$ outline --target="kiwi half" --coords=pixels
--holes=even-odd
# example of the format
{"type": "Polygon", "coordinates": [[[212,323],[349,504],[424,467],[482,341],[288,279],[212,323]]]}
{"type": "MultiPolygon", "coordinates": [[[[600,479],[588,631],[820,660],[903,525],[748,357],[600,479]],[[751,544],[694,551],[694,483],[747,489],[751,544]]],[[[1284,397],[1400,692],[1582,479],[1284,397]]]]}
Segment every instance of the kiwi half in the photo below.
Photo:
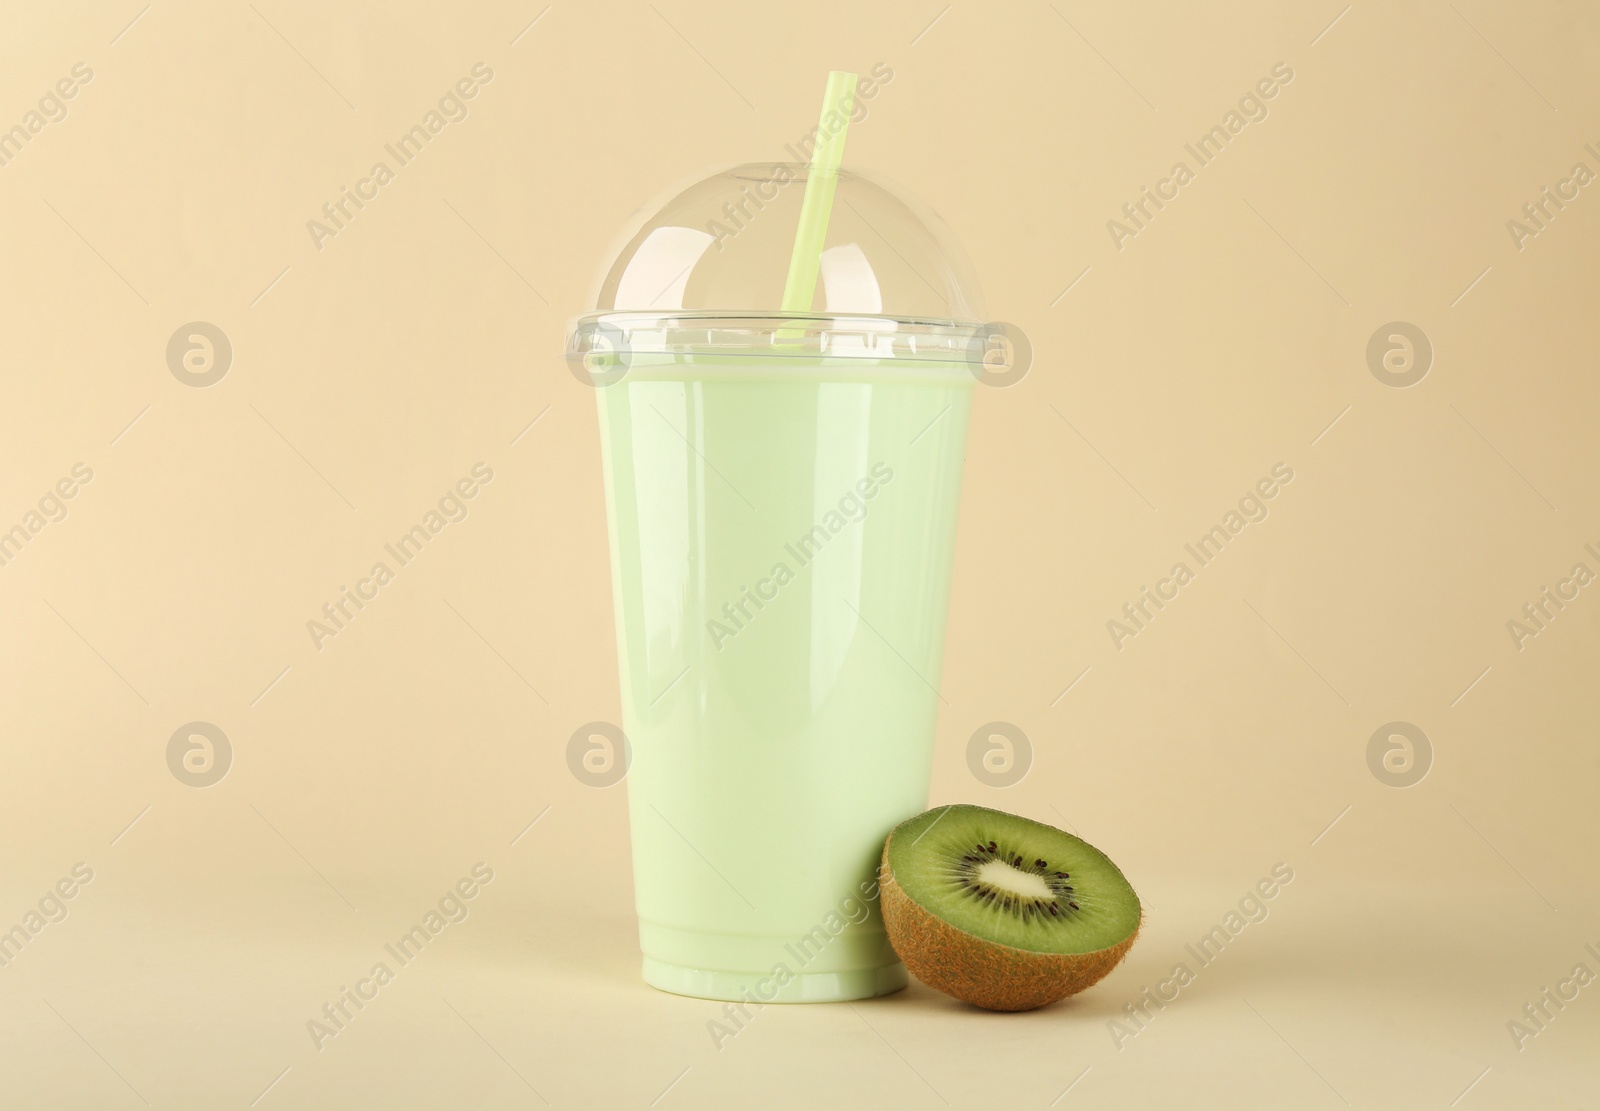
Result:
{"type": "Polygon", "coordinates": [[[881,909],[890,943],[910,972],[926,984],[979,1007],[1003,1011],[1029,1010],[1060,1000],[1095,984],[1120,962],[1134,942],[1142,921],[1140,900],[1120,870],[1102,852],[1070,833],[1018,816],[969,804],[934,808],[893,828],[886,841],[880,868],[881,909]]]}

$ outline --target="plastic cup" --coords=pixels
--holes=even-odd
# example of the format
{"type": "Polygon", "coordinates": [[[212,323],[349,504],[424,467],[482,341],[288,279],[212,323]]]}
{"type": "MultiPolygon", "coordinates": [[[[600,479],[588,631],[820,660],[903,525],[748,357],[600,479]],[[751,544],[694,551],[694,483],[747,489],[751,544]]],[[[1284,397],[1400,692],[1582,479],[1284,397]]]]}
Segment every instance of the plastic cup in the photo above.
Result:
{"type": "Polygon", "coordinates": [[[907,976],[886,941],[877,905],[876,863],[890,828],[926,808],[968,412],[988,333],[974,312],[958,253],[938,228],[885,190],[845,172],[820,266],[823,308],[807,315],[698,305],[694,302],[775,303],[794,223],[780,214],[797,206],[805,167],[746,166],[706,179],[648,218],[620,254],[601,289],[602,310],[579,320],[568,349],[593,375],[599,409],[624,724],[633,759],[626,777],[644,980],[676,994],[759,1003],[845,1000],[893,992],[907,976]],[[709,245],[720,196],[783,180],[778,193],[719,250],[709,245]],[[915,311],[885,314],[885,299],[915,311]]]}

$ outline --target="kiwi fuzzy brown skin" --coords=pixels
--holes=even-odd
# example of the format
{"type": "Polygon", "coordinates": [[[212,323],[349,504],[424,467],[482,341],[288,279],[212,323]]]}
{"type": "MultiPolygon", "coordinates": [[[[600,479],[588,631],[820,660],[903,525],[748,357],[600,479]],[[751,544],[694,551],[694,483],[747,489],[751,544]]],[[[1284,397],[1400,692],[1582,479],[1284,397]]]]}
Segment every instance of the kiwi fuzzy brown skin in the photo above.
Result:
{"type": "Polygon", "coordinates": [[[897,883],[889,864],[890,835],[881,858],[879,882],[881,910],[890,944],[910,972],[922,982],[956,998],[985,1009],[1010,1012],[1032,1010],[1058,1001],[1094,985],[1122,961],[1138,936],[1138,930],[1123,941],[1105,949],[1079,955],[1032,952],[993,942],[964,931],[938,918],[911,899],[897,883]]]}

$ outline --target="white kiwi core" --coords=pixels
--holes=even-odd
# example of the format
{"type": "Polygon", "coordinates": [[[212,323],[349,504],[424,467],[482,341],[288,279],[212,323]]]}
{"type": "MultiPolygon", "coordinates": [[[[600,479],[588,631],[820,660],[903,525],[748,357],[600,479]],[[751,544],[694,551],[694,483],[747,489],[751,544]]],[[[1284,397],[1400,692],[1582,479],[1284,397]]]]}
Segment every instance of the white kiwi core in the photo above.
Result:
{"type": "Polygon", "coordinates": [[[989,860],[980,865],[976,872],[976,879],[993,888],[1013,895],[1045,901],[1054,900],[1055,894],[1039,874],[1021,871],[1003,860],[989,860]]]}

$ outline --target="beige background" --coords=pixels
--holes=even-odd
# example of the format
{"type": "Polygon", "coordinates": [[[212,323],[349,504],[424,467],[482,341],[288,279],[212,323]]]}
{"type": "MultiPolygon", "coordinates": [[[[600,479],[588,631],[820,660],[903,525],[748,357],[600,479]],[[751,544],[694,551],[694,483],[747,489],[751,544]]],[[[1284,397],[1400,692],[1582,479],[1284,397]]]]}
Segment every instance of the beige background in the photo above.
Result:
{"type": "Polygon", "coordinates": [[[0,7],[0,127],[10,128],[80,62],[94,77],[1,171],[0,528],[10,528],[80,461],[94,477],[0,572],[0,930],[16,925],[78,861],[95,876],[0,972],[0,1105],[19,1108],[860,1106],[1595,1107],[1600,986],[1590,986],[1519,1050],[1506,1024],[1581,961],[1600,974],[1595,795],[1600,588],[1586,590],[1519,651],[1505,624],[1600,544],[1593,315],[1600,206],[1590,186],[1519,252],[1505,224],[1600,142],[1600,17],[1577,4],[1138,4],[709,4],[316,5],[131,1],[0,7]],[[883,63],[896,74],[850,137],[848,161],[912,188],[966,243],[993,313],[1031,334],[1037,363],[1017,387],[978,391],[969,446],[932,802],[973,801],[1072,825],[1119,860],[1150,905],[1147,931],[1125,966],[1085,997],[1029,1016],[977,1014],[923,988],[853,1007],[770,1008],[719,1050],[706,1029],[721,1007],[652,992],[638,982],[623,790],[580,784],[565,762],[571,732],[619,713],[594,401],[558,357],[566,322],[585,309],[606,251],[637,205],[715,164],[774,157],[813,121],[825,70],[883,63]],[[480,860],[495,871],[471,909],[319,1052],[305,1025],[480,860]],[[1280,460],[1295,480],[1148,628],[1117,650],[1105,625],[1280,460]],[[495,477],[446,532],[319,652],[305,625],[479,461],[495,477]],[[1119,252],[1105,225],[1280,62],[1295,78],[1232,146],[1119,252]],[[305,226],[479,61],[494,72],[469,109],[319,251],[305,226]],[[1120,1049],[1108,1025],[1279,861],[1296,879],[1195,983],[1120,1049]],[[1017,786],[986,787],[968,770],[968,737],[996,719],[1026,731],[1035,763],[1017,786]],[[1391,320],[1422,328],[1436,355],[1419,384],[1394,389],[1368,370],[1368,337],[1391,320]],[[196,790],[168,770],[167,738],[197,719],[227,734],[234,763],[221,783],[196,790]],[[1427,778],[1397,790],[1368,769],[1368,737],[1392,720],[1416,724],[1434,749],[1427,778]],[[219,383],[194,389],[167,369],[168,337],[191,320],[220,327],[235,355],[219,383]]]}

